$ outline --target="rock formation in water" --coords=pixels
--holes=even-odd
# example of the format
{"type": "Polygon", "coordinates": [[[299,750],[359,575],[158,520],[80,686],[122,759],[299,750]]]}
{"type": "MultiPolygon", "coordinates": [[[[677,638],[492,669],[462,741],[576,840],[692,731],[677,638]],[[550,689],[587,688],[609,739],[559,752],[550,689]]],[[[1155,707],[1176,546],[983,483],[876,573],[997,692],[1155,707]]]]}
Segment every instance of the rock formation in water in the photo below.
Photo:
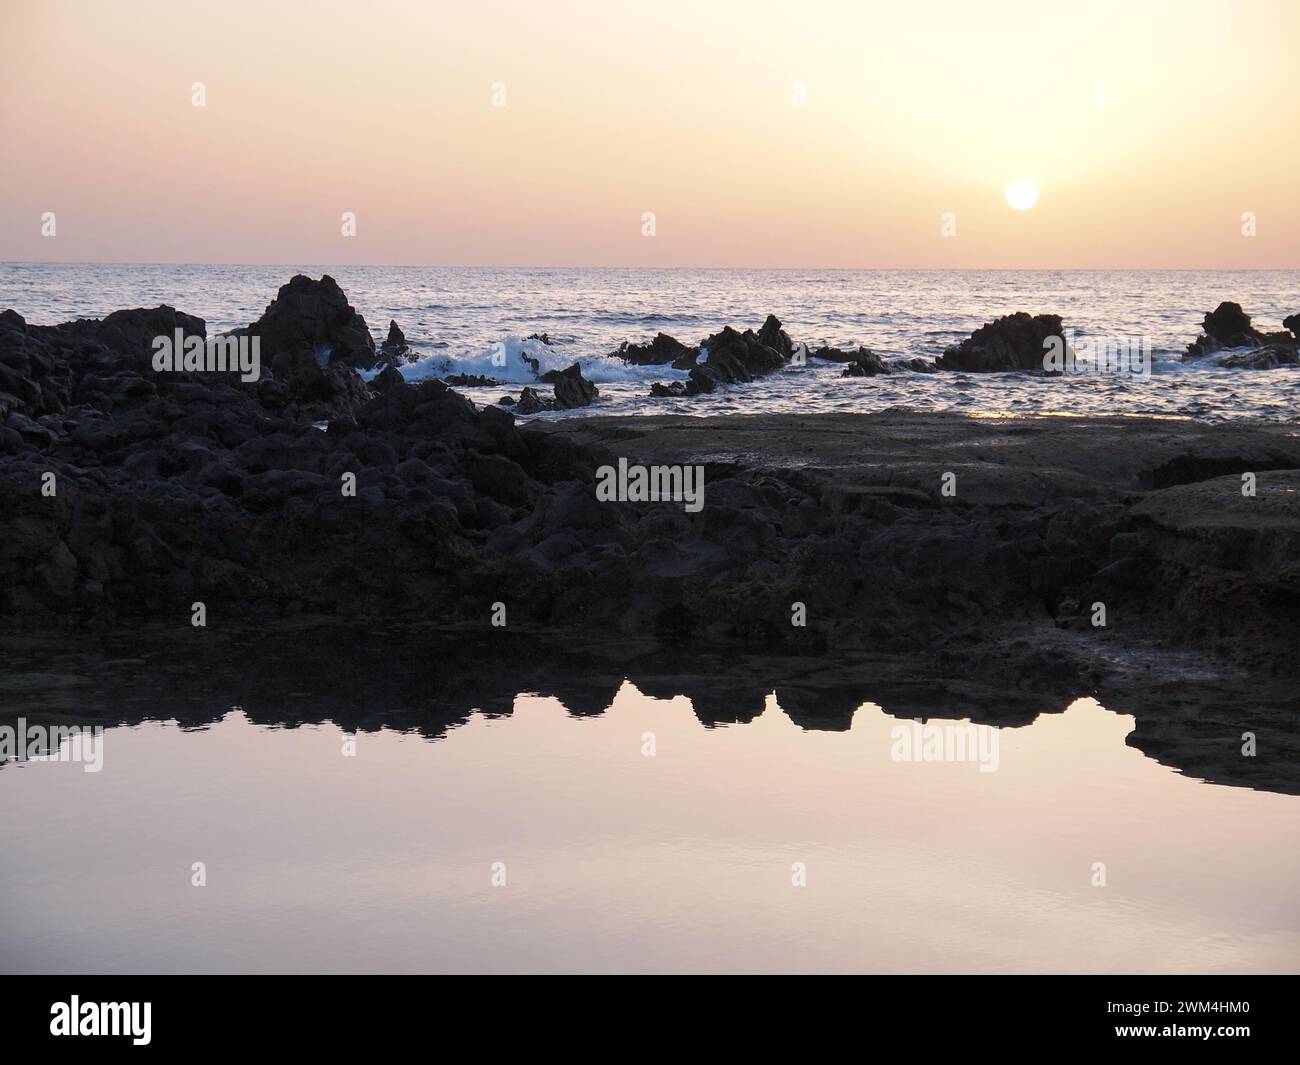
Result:
{"type": "Polygon", "coordinates": [[[524,386],[518,399],[506,397],[511,402],[498,405],[511,406],[519,414],[528,416],[547,411],[575,409],[589,405],[600,395],[597,386],[583,377],[580,363],[576,361],[565,370],[551,370],[540,375],[539,380],[552,386],[554,398],[544,397],[532,386],[524,386]]]}
{"type": "Polygon", "coordinates": [[[1017,312],[981,326],[957,345],[948,348],[936,361],[938,369],[968,372],[1042,371],[1050,342],[1065,343],[1060,316],[1051,314],[1030,315],[1025,312],[1017,312]]]}
{"type": "Polygon", "coordinates": [[[648,344],[637,344],[624,342],[614,354],[630,365],[671,365],[677,369],[688,369],[694,364],[699,352],[699,347],[688,347],[672,337],[661,332],[648,344]]]}
{"type": "Polygon", "coordinates": [[[845,363],[841,376],[848,377],[873,376],[903,372],[922,373],[935,373],[938,368],[934,362],[921,358],[899,359],[884,359],[872,350],[861,346],[856,353],[851,354],[824,348],[815,353],[815,357],[826,358],[834,356],[833,361],[845,363]]]}
{"type": "Polygon", "coordinates": [[[409,345],[403,332],[395,320],[390,320],[389,332],[380,350],[381,355],[390,365],[409,364],[418,361],[419,356],[409,345]]]}
{"type": "Polygon", "coordinates": [[[704,340],[697,348],[688,348],[662,333],[647,347],[624,346],[619,353],[630,362],[641,364],[663,364],[670,360],[673,368],[689,371],[687,380],[651,384],[651,395],[657,397],[694,396],[714,392],[719,386],[746,383],[781,369],[790,362],[801,347],[794,344],[775,315],[769,315],[758,332],[748,329],[742,332],[728,326],[704,340]]]}
{"type": "Polygon", "coordinates": [[[1287,330],[1265,334],[1253,326],[1250,318],[1237,303],[1225,301],[1204,317],[1202,334],[1189,344],[1184,359],[1195,359],[1235,349],[1243,349],[1220,360],[1218,365],[1241,369],[1273,369],[1280,366],[1300,364],[1300,333],[1296,329],[1300,316],[1287,317],[1283,323],[1287,330]]]}

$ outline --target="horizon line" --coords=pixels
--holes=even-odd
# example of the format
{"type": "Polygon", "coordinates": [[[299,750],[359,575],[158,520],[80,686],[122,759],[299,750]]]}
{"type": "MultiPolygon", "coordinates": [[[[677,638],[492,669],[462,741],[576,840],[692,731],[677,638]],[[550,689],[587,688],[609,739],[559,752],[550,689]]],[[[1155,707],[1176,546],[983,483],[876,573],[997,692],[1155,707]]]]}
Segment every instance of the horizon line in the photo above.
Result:
{"type": "Polygon", "coordinates": [[[601,270],[742,272],[747,271],[790,272],[801,271],[866,273],[870,272],[1003,273],[1199,272],[1254,273],[1300,272],[1300,266],[1186,266],[1174,267],[1152,266],[1103,266],[1075,267],[1043,266],[1023,267],[947,266],[829,266],[807,265],[783,266],[755,266],[681,265],[659,266],[641,264],[609,265],[432,264],[426,263],[327,263],[137,260],[118,261],[70,260],[19,260],[0,260],[0,266],[101,266],[110,267],[143,266],[273,268],[334,270],[341,269],[373,269],[595,271],[601,270]]]}

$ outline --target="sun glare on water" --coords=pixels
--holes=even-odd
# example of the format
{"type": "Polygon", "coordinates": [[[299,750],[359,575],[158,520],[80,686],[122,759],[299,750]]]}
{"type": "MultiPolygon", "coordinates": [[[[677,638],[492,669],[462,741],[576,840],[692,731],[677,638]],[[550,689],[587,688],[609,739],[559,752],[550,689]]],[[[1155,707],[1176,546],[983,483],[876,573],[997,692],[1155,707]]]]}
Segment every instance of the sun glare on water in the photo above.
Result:
{"type": "Polygon", "coordinates": [[[1039,191],[1034,182],[1026,179],[1021,179],[1013,182],[1005,189],[1005,196],[1008,203],[1014,209],[1022,211],[1033,208],[1037,204],[1039,197],[1039,191]]]}

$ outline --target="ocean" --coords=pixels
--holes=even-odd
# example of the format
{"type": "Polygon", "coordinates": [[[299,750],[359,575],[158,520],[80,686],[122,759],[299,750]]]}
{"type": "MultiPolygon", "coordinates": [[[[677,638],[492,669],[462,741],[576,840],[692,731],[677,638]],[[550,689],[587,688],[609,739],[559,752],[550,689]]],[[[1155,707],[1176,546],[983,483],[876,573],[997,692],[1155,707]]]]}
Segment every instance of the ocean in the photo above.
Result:
{"type": "Polygon", "coordinates": [[[534,379],[517,355],[521,348],[542,359],[542,370],[578,362],[601,391],[597,405],[578,414],[692,413],[696,414],[905,409],[976,414],[1148,415],[1216,421],[1241,417],[1294,422],[1300,398],[1300,372],[1290,368],[1260,371],[1223,369],[1211,359],[1183,364],[1181,354],[1199,332],[1203,315],[1225,300],[1239,302],[1262,331],[1280,330],[1282,318],[1300,311],[1300,271],[938,271],[537,269],[311,266],[0,264],[0,308],[11,307],[37,325],[105,315],[116,309],[165,303],[205,319],[211,333],[249,324],[261,314],[280,286],[296,273],[334,276],[379,340],[395,319],[422,360],[403,371],[410,379],[460,373],[490,375],[507,386],[461,389],[478,403],[492,403],[534,379]],[[1019,310],[1060,314],[1080,344],[1101,338],[1149,344],[1152,373],[1072,373],[1060,377],[899,373],[888,377],[841,378],[841,366],[813,360],[758,381],[690,399],[651,399],[649,384],[686,376],[667,367],[629,367],[610,355],[623,341],[646,341],[662,331],[692,345],[727,325],[757,328],[774,313],[795,341],[852,348],[862,344],[888,357],[934,357],[988,320],[1019,310]],[[512,359],[504,371],[490,362],[494,344],[506,344],[512,359]],[[533,333],[548,334],[550,347],[524,340],[533,333]]]}

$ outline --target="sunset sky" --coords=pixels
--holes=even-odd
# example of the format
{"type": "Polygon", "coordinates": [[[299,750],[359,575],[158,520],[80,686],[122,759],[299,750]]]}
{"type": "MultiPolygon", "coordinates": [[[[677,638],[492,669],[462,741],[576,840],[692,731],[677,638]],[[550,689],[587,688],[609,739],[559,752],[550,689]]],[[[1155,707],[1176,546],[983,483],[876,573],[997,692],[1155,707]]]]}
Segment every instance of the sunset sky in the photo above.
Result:
{"type": "Polygon", "coordinates": [[[0,260],[375,264],[873,267],[1293,267],[1300,264],[1300,8],[1294,0],[872,3],[746,0],[403,2],[108,3],[0,0],[0,141],[6,148],[0,188],[0,260]],[[1003,193],[1018,178],[1035,182],[1041,197],[1032,210],[1012,210],[1003,193]],[[342,212],[356,213],[356,237],[342,236],[342,212]],[[42,213],[55,212],[56,236],[42,237],[42,213]],[[1257,236],[1243,237],[1243,212],[1254,213],[1257,236]],[[644,212],[655,212],[655,236],[642,236],[644,212]],[[942,236],[944,212],[955,214],[956,236],[942,236]],[[193,106],[193,83],[203,82],[207,106],[193,106]]]}

